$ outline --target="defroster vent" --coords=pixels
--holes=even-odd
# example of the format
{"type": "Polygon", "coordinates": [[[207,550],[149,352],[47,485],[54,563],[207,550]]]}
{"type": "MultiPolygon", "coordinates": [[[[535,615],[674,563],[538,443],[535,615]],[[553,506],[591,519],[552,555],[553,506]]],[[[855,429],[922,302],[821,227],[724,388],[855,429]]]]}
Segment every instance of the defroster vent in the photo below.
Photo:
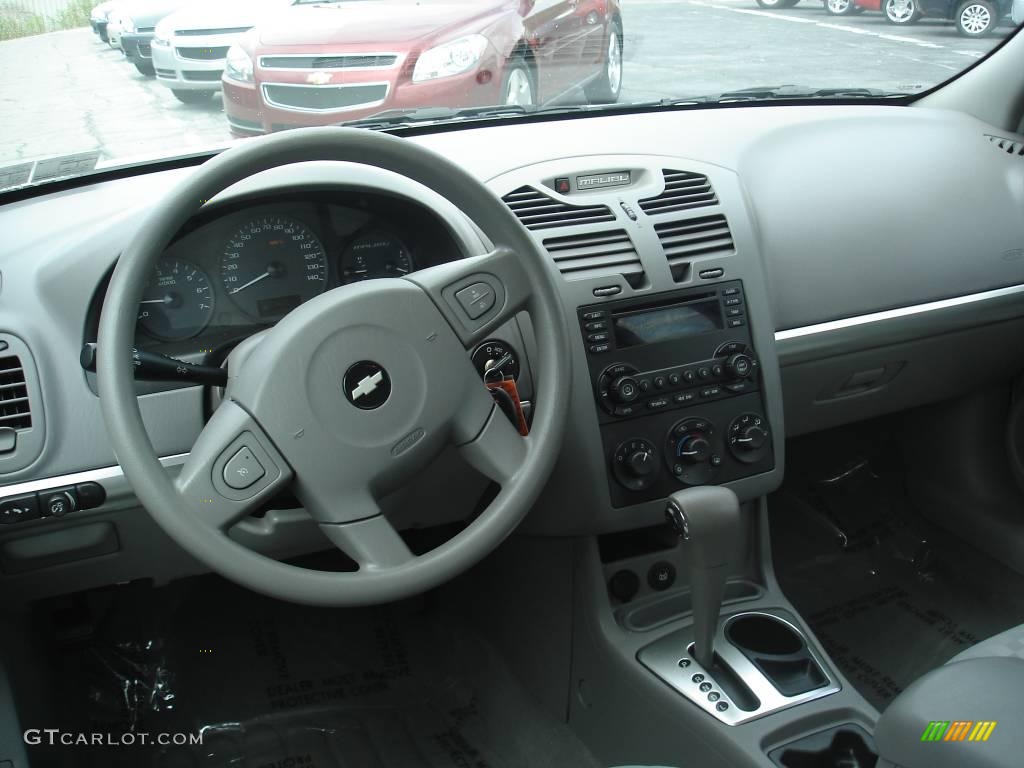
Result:
{"type": "Polygon", "coordinates": [[[631,286],[636,287],[642,282],[644,271],[638,254],[627,232],[621,229],[616,229],[543,239],[544,247],[552,257],[561,273],[568,279],[582,279],[596,277],[623,276],[631,286]]]}
{"type": "Polygon", "coordinates": [[[674,278],[678,281],[685,277],[690,260],[698,256],[726,256],[736,252],[730,229],[725,216],[721,214],[659,223],[654,226],[663,248],[674,278]]]}
{"type": "Polygon", "coordinates": [[[0,427],[10,427],[16,429],[29,429],[32,425],[31,412],[28,389],[25,373],[20,358],[16,355],[0,356],[0,427]]]}
{"type": "Polygon", "coordinates": [[[1009,155],[1024,156],[1024,142],[1016,141],[1008,138],[991,135],[985,135],[994,147],[1009,155]]]}
{"type": "Polygon", "coordinates": [[[662,171],[665,185],[664,191],[657,196],[640,200],[639,205],[644,212],[650,215],[716,205],[719,201],[707,177],[701,174],[684,171],[667,169],[662,171]]]}
{"type": "Polygon", "coordinates": [[[605,205],[573,205],[556,200],[529,186],[523,186],[505,195],[502,199],[528,230],[537,230],[576,225],[614,221],[615,217],[610,209],[605,205]]]}

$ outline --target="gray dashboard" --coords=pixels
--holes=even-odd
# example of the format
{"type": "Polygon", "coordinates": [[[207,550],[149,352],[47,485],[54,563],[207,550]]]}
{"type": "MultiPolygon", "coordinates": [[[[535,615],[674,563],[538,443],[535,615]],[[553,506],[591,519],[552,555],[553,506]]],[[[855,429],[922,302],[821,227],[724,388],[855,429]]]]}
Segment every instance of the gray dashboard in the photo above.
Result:
{"type": "MultiPolygon", "coordinates": [[[[566,270],[562,293],[566,314],[575,320],[578,307],[743,281],[753,347],[760,358],[763,401],[776,461],[768,468],[730,484],[748,500],[777,488],[784,468],[784,437],[949,396],[983,376],[1001,376],[1014,363],[996,347],[1020,336],[1024,305],[1024,158],[1000,149],[997,138],[1021,140],[961,114],[912,108],[827,106],[717,109],[599,117],[461,130],[411,138],[459,162],[504,197],[529,188],[566,207],[606,206],[612,218],[533,232],[541,248],[553,237],[623,231],[633,255],[566,270]],[[731,247],[665,256],[659,222],[692,222],[716,215],[724,217],[731,247]],[[666,170],[704,176],[714,189],[715,202],[698,208],[648,214],[640,203],[665,191],[666,170]],[[624,172],[630,171],[630,185],[556,191],[555,180],[624,172]],[[955,367],[962,353],[971,362],[971,376],[955,367]]],[[[0,248],[0,331],[18,338],[30,352],[40,394],[32,406],[44,435],[28,465],[0,474],[4,489],[114,466],[95,394],[76,361],[104,281],[149,200],[190,170],[183,169],[132,177],[10,204],[0,210],[0,223],[7,234],[0,248]]],[[[560,466],[527,526],[534,531],[561,534],[613,530],[659,522],[662,506],[657,500],[616,507],[609,503],[606,463],[584,341],[575,346],[571,423],[560,466]]],[[[423,205],[444,223],[421,257],[428,264],[482,251],[489,245],[450,203],[392,175],[347,165],[311,164],[270,171],[229,190],[210,205],[236,209],[239,203],[333,194],[363,195],[382,189],[405,205],[423,205]]],[[[140,400],[156,453],[170,458],[187,452],[202,426],[206,402],[201,388],[187,387],[143,395],[140,400]]],[[[545,335],[524,317],[504,332],[524,351],[524,364],[545,335]]],[[[114,506],[96,515],[140,514],[120,485],[114,506]]],[[[0,528],[0,545],[36,526],[0,528]]],[[[354,234],[361,222],[339,229],[354,234]]]]}

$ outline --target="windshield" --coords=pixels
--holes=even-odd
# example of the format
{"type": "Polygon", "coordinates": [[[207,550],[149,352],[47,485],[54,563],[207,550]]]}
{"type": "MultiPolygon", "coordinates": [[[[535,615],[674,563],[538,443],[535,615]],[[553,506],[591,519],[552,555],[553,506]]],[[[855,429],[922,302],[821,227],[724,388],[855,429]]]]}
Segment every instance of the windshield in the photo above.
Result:
{"type": "Polygon", "coordinates": [[[5,126],[0,142],[0,189],[41,182],[143,159],[169,157],[224,146],[236,140],[304,126],[350,124],[373,128],[418,122],[520,117],[536,111],[624,109],[636,104],[668,105],[689,99],[711,107],[728,100],[879,99],[918,94],[952,77],[990,52],[1024,20],[1024,0],[341,0],[115,0],[97,5],[87,0],[20,0],[0,5],[0,48],[5,126]]]}

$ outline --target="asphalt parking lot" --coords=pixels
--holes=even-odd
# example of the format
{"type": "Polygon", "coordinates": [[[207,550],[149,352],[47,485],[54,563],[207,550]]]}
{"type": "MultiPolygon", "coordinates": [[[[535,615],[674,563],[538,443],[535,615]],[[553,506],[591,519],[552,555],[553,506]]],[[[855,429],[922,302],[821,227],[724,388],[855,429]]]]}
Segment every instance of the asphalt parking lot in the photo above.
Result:
{"type": "MultiPolygon", "coordinates": [[[[806,0],[791,10],[768,11],[758,8],[753,0],[622,0],[625,35],[623,102],[702,94],[755,86],[793,84],[820,87],[862,86],[915,93],[938,83],[982,57],[1013,29],[1002,26],[995,36],[979,40],[960,38],[952,24],[927,19],[909,27],[893,27],[878,12],[838,18],[827,15],[818,1],[806,0]]],[[[0,42],[0,68],[5,84],[0,95],[4,129],[0,141],[0,163],[100,148],[105,162],[195,150],[231,140],[218,97],[202,105],[181,105],[164,86],[139,74],[120,52],[107,47],[87,28],[0,42]]]]}

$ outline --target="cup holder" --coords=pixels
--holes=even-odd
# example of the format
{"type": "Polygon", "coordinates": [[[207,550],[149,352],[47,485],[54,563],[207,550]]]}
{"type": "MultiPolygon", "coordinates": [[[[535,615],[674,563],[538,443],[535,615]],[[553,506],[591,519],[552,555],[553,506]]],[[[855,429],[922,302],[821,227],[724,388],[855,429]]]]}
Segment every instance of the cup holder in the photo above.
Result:
{"type": "Polygon", "coordinates": [[[741,652],[761,671],[784,696],[796,696],[827,685],[828,679],[808,648],[802,635],[790,625],[770,615],[753,613],[739,615],[730,620],[725,627],[725,638],[741,652]]]}
{"type": "Polygon", "coordinates": [[[759,614],[746,614],[738,617],[729,623],[726,629],[727,639],[738,648],[759,655],[789,655],[800,652],[804,647],[803,638],[787,624],[770,616],[759,614]]]}

